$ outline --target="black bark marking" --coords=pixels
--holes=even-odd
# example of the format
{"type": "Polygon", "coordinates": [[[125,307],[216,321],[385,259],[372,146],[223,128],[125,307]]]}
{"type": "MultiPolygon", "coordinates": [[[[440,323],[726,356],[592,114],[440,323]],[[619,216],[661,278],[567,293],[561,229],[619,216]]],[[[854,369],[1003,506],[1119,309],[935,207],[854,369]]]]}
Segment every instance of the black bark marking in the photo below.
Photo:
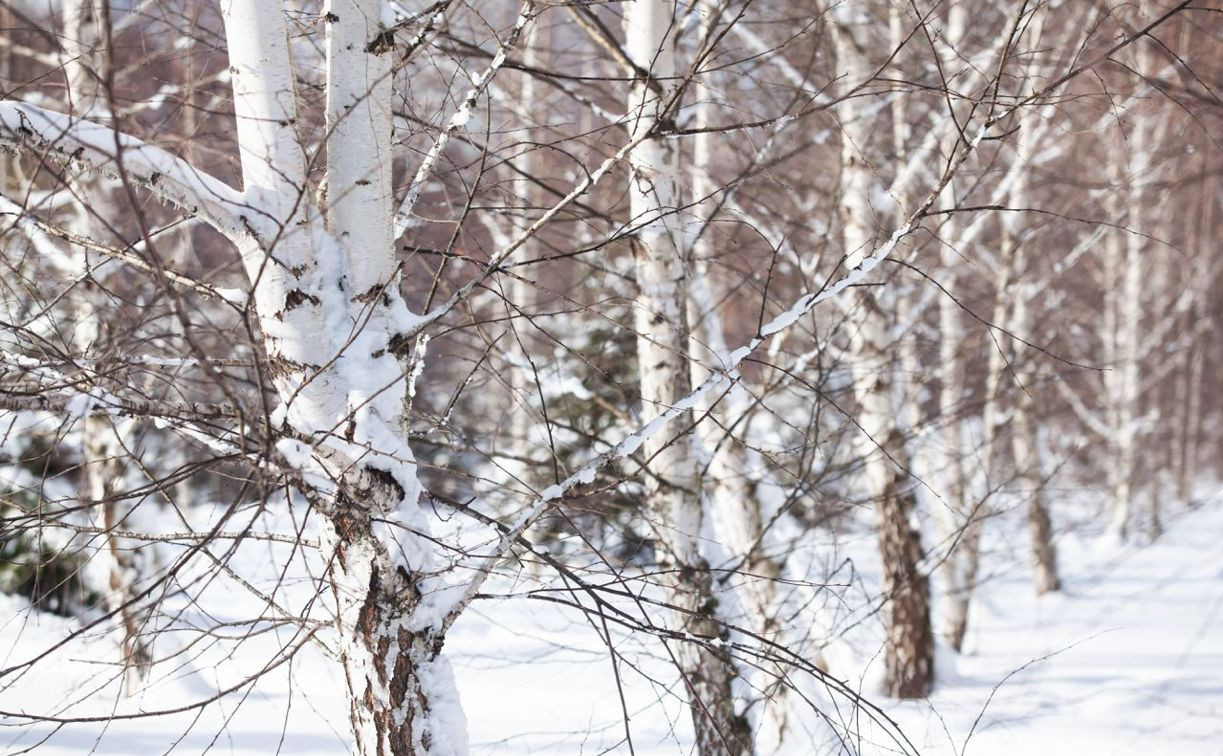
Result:
{"type": "Polygon", "coordinates": [[[388,349],[400,360],[406,359],[409,355],[411,350],[411,340],[406,334],[398,333],[389,338],[388,349]]]}
{"type": "Polygon", "coordinates": [[[378,601],[380,590],[378,566],[374,565],[371,569],[370,580],[366,596],[358,615],[358,620],[355,628],[368,647],[374,648],[374,632],[379,620],[378,601]]]}
{"type": "Polygon", "coordinates": [[[319,298],[304,292],[300,289],[294,289],[286,295],[284,312],[288,312],[300,306],[306,302],[316,305],[320,304],[319,298]]]}
{"type": "Polygon", "coordinates": [[[379,33],[365,48],[365,52],[380,55],[390,51],[394,46],[394,30],[388,29],[379,33]]]}
{"type": "Polygon", "coordinates": [[[402,500],[406,492],[402,486],[394,476],[388,471],[372,467],[367,467],[366,472],[376,484],[387,488],[394,494],[393,500],[397,502],[402,500]]]}
{"type": "Polygon", "coordinates": [[[355,302],[365,303],[379,299],[382,305],[386,306],[390,306],[390,298],[386,290],[386,286],[379,284],[375,284],[365,291],[353,297],[355,302]]]}

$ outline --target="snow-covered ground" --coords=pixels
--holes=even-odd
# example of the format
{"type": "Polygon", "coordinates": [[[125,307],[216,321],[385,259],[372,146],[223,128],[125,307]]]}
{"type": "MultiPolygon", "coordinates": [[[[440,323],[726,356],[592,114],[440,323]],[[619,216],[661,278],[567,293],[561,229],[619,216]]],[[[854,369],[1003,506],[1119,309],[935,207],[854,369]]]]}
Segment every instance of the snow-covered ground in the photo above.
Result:
{"type": "MultiPolygon", "coordinates": [[[[943,655],[938,686],[928,701],[901,703],[877,699],[921,754],[1093,754],[1223,754],[1223,497],[1216,491],[1201,507],[1170,512],[1165,535],[1152,545],[1118,547],[1093,538],[1063,537],[1059,543],[1066,591],[1036,599],[1021,560],[995,560],[990,582],[979,591],[964,656],[943,655]]],[[[455,663],[475,753],[627,753],[626,729],[638,754],[689,754],[687,715],[667,687],[673,683],[662,647],[651,638],[634,638],[553,603],[515,599],[482,602],[456,626],[446,646],[455,663]],[[613,668],[602,633],[609,632],[620,662],[613,668]]],[[[257,685],[223,696],[210,706],[163,716],[65,725],[0,720],[0,752],[99,753],[339,754],[348,751],[344,686],[335,666],[310,641],[294,657],[266,673],[257,685]]],[[[92,631],[17,676],[7,675],[0,693],[0,710],[33,712],[66,718],[169,709],[212,697],[304,639],[288,624],[236,645],[246,628],[222,623],[272,612],[225,578],[218,578],[201,605],[182,604],[180,624],[219,627],[210,635],[176,633],[179,660],[160,665],[154,683],[135,701],[120,700],[113,667],[113,639],[92,631]]],[[[75,627],[72,621],[29,611],[16,599],[0,596],[0,668],[26,660],[75,627]]],[[[865,754],[895,752],[864,723],[855,747],[865,754]]],[[[281,565],[287,559],[283,544],[261,544],[244,557],[281,565]]],[[[1014,532],[1014,554],[1021,554],[1027,537],[1007,524],[997,536],[1005,544],[1014,532]]],[[[289,606],[306,595],[310,581],[300,580],[282,596],[289,606]]],[[[786,753],[811,753],[810,744],[792,743],[786,753]]]]}
{"type": "Polygon", "coordinates": [[[894,704],[888,708],[923,754],[1132,754],[1177,756],[1223,754],[1223,507],[1217,495],[1203,508],[1178,512],[1167,524],[1168,532],[1151,546],[1125,547],[1068,537],[1059,542],[1065,585],[1063,593],[1034,598],[1026,571],[1018,568],[998,576],[977,595],[966,654],[955,659],[929,703],[894,704]]]}

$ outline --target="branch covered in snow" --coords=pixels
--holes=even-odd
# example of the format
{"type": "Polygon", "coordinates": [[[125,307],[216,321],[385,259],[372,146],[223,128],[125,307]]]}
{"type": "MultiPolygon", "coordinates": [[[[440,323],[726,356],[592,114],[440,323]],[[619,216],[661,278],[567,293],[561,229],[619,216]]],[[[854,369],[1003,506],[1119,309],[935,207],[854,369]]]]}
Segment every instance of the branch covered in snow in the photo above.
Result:
{"type": "Polygon", "coordinates": [[[0,142],[52,161],[71,170],[92,171],[113,179],[120,179],[119,160],[128,176],[155,196],[203,219],[236,244],[248,234],[241,218],[246,206],[241,194],[228,185],[162,149],[102,125],[17,101],[0,101],[0,142]]]}

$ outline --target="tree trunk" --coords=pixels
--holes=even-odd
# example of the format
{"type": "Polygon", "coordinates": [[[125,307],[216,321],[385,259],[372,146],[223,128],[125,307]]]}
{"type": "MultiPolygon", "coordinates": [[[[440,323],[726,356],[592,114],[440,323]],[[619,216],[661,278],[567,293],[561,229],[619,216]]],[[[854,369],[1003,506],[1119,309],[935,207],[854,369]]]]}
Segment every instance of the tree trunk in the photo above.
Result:
{"type": "MultiPolygon", "coordinates": [[[[511,304],[507,314],[515,319],[511,325],[511,349],[517,363],[510,372],[511,388],[515,404],[510,413],[511,448],[525,465],[536,449],[530,433],[537,419],[532,408],[537,398],[535,384],[537,378],[530,369],[528,352],[530,324],[519,313],[533,313],[536,296],[534,284],[528,279],[531,269],[521,268],[508,278],[507,291],[511,304]]],[[[541,200],[541,192],[535,182],[540,180],[543,152],[534,148],[537,134],[543,135],[539,126],[546,123],[548,110],[538,99],[545,94],[536,84],[535,76],[523,71],[519,94],[521,107],[528,116],[528,126],[522,130],[522,139],[528,143],[527,154],[512,161],[515,172],[511,180],[518,230],[525,231],[533,221],[534,206],[541,200]]],[[[522,63],[526,69],[545,68],[548,64],[548,38],[546,28],[535,24],[526,32],[522,45],[522,63]]],[[[523,244],[520,255],[529,260],[537,248],[533,239],[523,244]]]]}
{"type": "MultiPolygon", "coordinates": [[[[717,621],[715,597],[708,565],[699,548],[702,514],[694,439],[681,419],[674,432],[657,434],[643,445],[647,468],[646,505],[653,527],[658,558],[668,601],[677,608],[672,614],[673,629],[708,641],[681,640],[676,653],[688,696],[699,752],[705,756],[752,753],[751,736],[745,718],[735,713],[732,682],[737,672],[721,645],[710,645],[726,635],[717,621]]],[[[636,277],[639,292],[636,305],[637,353],[644,416],[653,416],[689,393],[691,385],[688,345],[686,274],[674,227],[678,207],[677,168],[673,145],[660,138],[646,138],[630,154],[631,223],[635,228],[636,277]]],[[[630,139],[640,139],[664,117],[674,72],[672,4],[663,0],[644,0],[625,6],[626,51],[635,64],[651,75],[636,80],[629,98],[630,139]]]]}
{"type": "Polygon", "coordinates": [[[138,693],[152,663],[151,651],[144,637],[148,616],[133,600],[136,584],[144,571],[139,555],[126,540],[112,534],[116,529],[131,529],[130,508],[114,500],[111,482],[121,478],[123,466],[115,456],[121,448],[107,418],[91,416],[85,420],[85,476],[89,502],[99,509],[104,536],[103,548],[97,557],[106,567],[108,582],[104,594],[106,608],[118,626],[122,656],[124,691],[129,697],[138,693]]]}
{"type": "MultiPolygon", "coordinates": [[[[91,415],[82,419],[84,499],[91,503],[103,531],[103,544],[95,556],[105,567],[107,583],[103,592],[106,608],[117,624],[122,652],[124,691],[129,696],[137,694],[153,660],[147,643],[142,636],[148,620],[147,611],[137,606],[135,586],[143,572],[141,561],[131,544],[113,534],[115,529],[131,528],[131,505],[113,499],[114,485],[124,477],[123,445],[119,429],[110,418],[91,415]]],[[[102,79],[107,65],[105,15],[98,0],[68,0],[62,5],[65,31],[62,41],[69,98],[75,116],[105,122],[111,118],[102,79]]],[[[80,271],[92,276],[83,283],[76,309],[73,341],[83,358],[101,361],[106,345],[105,302],[88,253],[83,249],[79,254],[80,271]]],[[[77,204],[72,226],[84,237],[106,240],[111,231],[100,218],[114,217],[115,206],[105,179],[93,180],[87,188],[85,180],[71,180],[71,190],[90,200],[77,204]]]]}
{"type": "MultiPolygon", "coordinates": [[[[718,422],[709,423],[701,439],[709,460],[703,485],[718,542],[728,552],[722,556],[737,568],[736,593],[746,617],[731,619],[766,641],[779,641],[777,582],[783,568],[770,554],[763,529],[764,520],[755,477],[765,472],[751,469],[746,441],[748,422],[738,422],[748,409],[749,399],[743,387],[735,385],[726,397],[706,394],[698,411],[712,413],[718,422]],[[728,437],[726,429],[737,423],[737,433],[728,437]]],[[[693,233],[699,235],[690,246],[688,313],[693,332],[691,342],[692,381],[699,383],[707,377],[709,368],[721,368],[729,353],[721,316],[716,305],[722,299],[712,280],[710,263],[718,253],[710,209],[717,206],[719,185],[714,179],[713,137],[709,132],[700,131],[692,138],[692,182],[693,233]]],[[[780,744],[787,728],[788,700],[784,666],[766,666],[752,675],[751,690],[761,691],[753,730],[758,744],[780,744]]],[[[693,81],[696,128],[711,126],[712,93],[706,89],[704,76],[693,81]]],[[[720,15],[714,3],[702,3],[702,36],[709,36],[720,15]]]]}
{"type": "MultiPolygon", "coordinates": [[[[959,499],[952,499],[959,507],[954,531],[944,534],[948,538],[959,541],[958,547],[945,562],[948,585],[942,634],[949,645],[957,651],[961,651],[967,631],[970,606],[980,565],[980,546],[984,519],[987,514],[987,498],[1000,477],[996,454],[1001,428],[1003,378],[1009,354],[1009,337],[1003,334],[997,338],[986,337],[987,350],[984,403],[982,410],[982,429],[979,456],[985,484],[981,500],[969,493],[967,485],[962,483],[959,499]]],[[[1011,234],[1003,232],[1002,246],[1004,256],[995,289],[995,298],[991,322],[1004,331],[1013,328],[1009,315],[1009,302],[1016,273],[1016,251],[1011,249],[1011,234]]],[[[940,339],[947,339],[946,331],[940,333],[940,339]]]]}
{"type": "MultiPolygon", "coordinates": [[[[1033,397],[1026,392],[1020,390],[1012,420],[1012,450],[1020,491],[1027,498],[1026,515],[1032,550],[1035,589],[1038,595],[1060,589],[1056,552],[1052,540],[1052,529],[1046,501],[1045,482],[1040,463],[1036,426],[1033,420],[1033,397]]],[[[1029,387],[1036,376],[1025,372],[1023,380],[1029,387]]],[[[1017,325],[1021,319],[1016,318],[1017,325]]]]}
{"type": "MultiPolygon", "coordinates": [[[[1184,504],[1192,504],[1197,472],[1199,436],[1200,436],[1202,383],[1205,349],[1199,338],[1195,338],[1189,358],[1187,375],[1185,380],[1184,425],[1183,432],[1184,436],[1178,469],[1178,497],[1184,504]]],[[[1197,318],[1206,318],[1199,300],[1194,309],[1195,322],[1200,322],[1197,318]]]]}
{"type": "MultiPolygon", "coordinates": [[[[885,693],[896,698],[922,698],[929,692],[933,679],[933,637],[930,626],[928,577],[916,568],[923,556],[920,533],[910,522],[916,505],[911,483],[901,475],[892,474],[889,478],[884,494],[884,499],[876,509],[880,551],[884,567],[883,590],[889,602],[890,615],[887,632],[885,693]]],[[[903,445],[898,433],[894,435],[890,447],[897,449],[903,445]]]]}
{"type": "MultiPolygon", "coordinates": [[[[864,497],[874,503],[883,574],[886,636],[885,663],[885,691],[890,695],[907,698],[924,696],[931,688],[933,673],[933,647],[930,626],[928,577],[917,568],[922,556],[920,533],[909,523],[915,504],[908,477],[905,444],[893,414],[885,308],[879,298],[863,292],[854,311],[859,319],[851,337],[855,397],[859,405],[858,422],[862,432],[855,434],[855,448],[863,464],[862,480],[864,497]]],[[[865,157],[872,135],[858,99],[852,97],[840,104],[839,113],[843,126],[841,142],[841,216],[847,268],[854,268],[873,248],[877,222],[870,203],[872,171],[865,157]]],[[[862,51],[869,48],[854,37],[858,22],[851,10],[838,5],[832,27],[839,71],[846,73],[850,86],[866,79],[872,70],[862,51]]]]}
{"type": "MultiPolygon", "coordinates": [[[[1026,497],[1026,514],[1032,552],[1035,591],[1039,595],[1060,589],[1060,581],[1045,488],[1045,478],[1041,467],[1033,391],[1037,390],[1038,368],[1029,361],[1017,369],[1017,379],[1021,385],[1014,393],[1015,398],[1011,419],[1011,447],[1013,464],[1021,494],[1026,497]]],[[[1008,326],[1012,334],[1028,334],[1032,329],[1028,306],[1028,287],[1016,280],[1008,326]]],[[[1022,247],[1017,247],[1012,260],[1014,278],[1022,276],[1025,256],[1022,247]]],[[[1011,349],[1013,363],[1019,361],[1018,349],[1011,349]]],[[[1025,201],[1025,197],[1017,196],[1011,202],[1019,203],[1025,201]]],[[[1028,152],[1024,149],[1016,159],[1024,159],[1028,152]]],[[[1017,343],[1008,334],[1004,343],[1017,343]]]]}
{"type": "MultiPolygon", "coordinates": [[[[1196,276],[1191,285],[1193,289],[1193,302],[1189,312],[1189,327],[1192,334],[1181,382],[1182,392],[1176,407],[1182,413],[1176,470],[1177,497],[1183,504],[1192,505],[1197,474],[1205,345],[1201,324],[1208,322],[1206,302],[1211,281],[1196,276]]],[[[1205,247],[1213,242],[1215,202],[1205,201],[1192,235],[1192,252],[1201,255],[1205,247]]],[[[1204,197],[1217,196],[1217,180],[1208,184],[1216,193],[1206,190],[1204,197]]]]}
{"type": "Polygon", "coordinates": [[[420,505],[416,466],[402,423],[408,347],[403,332],[415,320],[400,297],[398,268],[392,246],[391,115],[392,48],[384,43],[378,0],[331,0],[324,9],[328,53],[326,193],[322,215],[309,203],[305,158],[296,132],[297,106],[283,8],[260,0],[224,0],[221,9],[226,28],[245,195],[263,211],[250,217],[252,238],[240,249],[254,292],[271,377],[284,403],[277,413],[300,436],[316,439],[312,456],[338,484],[336,499],[322,509],[329,522],[321,546],[332,559],[327,573],[336,607],[336,628],[349,691],[355,750],[363,756],[466,754],[466,732],[454,680],[441,651],[448,614],[442,555],[428,536],[430,523],[420,505]]]}
{"type": "Polygon", "coordinates": [[[466,729],[450,664],[441,654],[444,636],[435,622],[422,621],[419,615],[428,580],[393,563],[383,543],[373,535],[369,518],[350,502],[341,502],[332,516],[332,526],[324,538],[333,556],[328,573],[336,608],[340,653],[350,697],[350,718],[357,753],[367,755],[466,754],[462,736],[466,729]]]}
{"type": "MultiPolygon", "coordinates": [[[[1111,245],[1109,250],[1119,257],[1121,282],[1110,293],[1116,300],[1114,387],[1110,394],[1113,405],[1114,452],[1111,469],[1109,531],[1122,541],[1127,536],[1132,507],[1140,402],[1138,342],[1143,290],[1145,230],[1145,185],[1148,181],[1152,150],[1147,119],[1135,112],[1131,117],[1135,123],[1127,145],[1129,156],[1124,183],[1127,192],[1125,208],[1126,228],[1124,241],[1111,245]]],[[[1146,45],[1137,45],[1135,69],[1140,72],[1148,69],[1146,45]]],[[[1131,102],[1130,107],[1136,110],[1142,103],[1131,102]]]]}
{"type": "MultiPolygon", "coordinates": [[[[996,323],[1006,332],[998,334],[998,341],[1008,356],[1018,384],[1011,392],[1011,447],[1012,464],[1021,494],[1026,497],[1026,512],[1033,566],[1034,587],[1038,595],[1060,589],[1060,582],[1045,489],[1045,480],[1040,461],[1034,397],[1041,368],[1031,353],[1021,357],[1022,344],[1014,337],[1032,333],[1033,328],[1028,303],[1030,294],[1027,248],[1017,226],[1021,214],[1012,214],[1002,220],[1003,251],[1006,256],[995,311],[996,323]],[[1010,296],[1009,308],[1002,299],[1010,296]]],[[[1014,160],[1017,165],[1032,165],[1040,139],[1034,124],[1035,118],[1030,118],[1019,133],[1014,160]]],[[[990,386],[987,403],[1001,404],[1000,390],[1005,359],[995,348],[991,354],[990,386]]],[[[1009,204],[1013,207],[1030,207],[1029,176],[1026,171],[1017,175],[1010,191],[1009,204]]],[[[993,422],[987,420],[988,475],[996,477],[1002,473],[994,471],[999,454],[998,431],[993,422]]],[[[1035,46],[1042,43],[1044,13],[1037,13],[1027,31],[1035,46]]],[[[1029,65],[1027,76],[1032,79],[1040,74],[1034,65],[1029,65]]],[[[986,417],[996,417],[996,406],[986,417]]]]}
{"type": "MultiPolygon", "coordinates": [[[[942,598],[944,638],[957,651],[961,650],[965,633],[978,556],[983,509],[974,506],[965,468],[964,420],[960,417],[964,391],[964,371],[959,352],[964,343],[964,331],[955,294],[956,251],[944,246],[942,258],[947,279],[942,284],[948,291],[939,296],[939,363],[942,374],[938,416],[943,438],[943,497],[950,516],[942,518],[944,525],[943,537],[949,543],[957,544],[940,566],[944,587],[942,598]]],[[[989,385],[992,381],[988,377],[983,446],[987,485],[990,478],[988,461],[995,423],[989,385]]],[[[953,239],[954,220],[948,220],[939,232],[953,239]]],[[[987,374],[991,377],[1001,371],[995,367],[996,355],[991,352],[987,374]]],[[[954,194],[949,185],[944,198],[944,207],[954,206],[954,194]]],[[[992,387],[996,394],[997,380],[992,387]]]]}

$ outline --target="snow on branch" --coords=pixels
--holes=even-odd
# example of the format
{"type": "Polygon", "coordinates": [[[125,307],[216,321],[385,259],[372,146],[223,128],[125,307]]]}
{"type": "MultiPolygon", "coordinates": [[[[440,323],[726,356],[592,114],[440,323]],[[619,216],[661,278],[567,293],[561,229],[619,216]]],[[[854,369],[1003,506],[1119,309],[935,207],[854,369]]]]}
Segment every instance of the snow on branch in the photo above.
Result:
{"type": "Polygon", "coordinates": [[[248,235],[240,216],[245,204],[240,193],[225,183],[164,150],[107,126],[17,101],[0,101],[0,143],[61,163],[69,168],[96,172],[113,179],[120,179],[119,163],[128,177],[159,198],[203,219],[233,242],[248,235]]]}

